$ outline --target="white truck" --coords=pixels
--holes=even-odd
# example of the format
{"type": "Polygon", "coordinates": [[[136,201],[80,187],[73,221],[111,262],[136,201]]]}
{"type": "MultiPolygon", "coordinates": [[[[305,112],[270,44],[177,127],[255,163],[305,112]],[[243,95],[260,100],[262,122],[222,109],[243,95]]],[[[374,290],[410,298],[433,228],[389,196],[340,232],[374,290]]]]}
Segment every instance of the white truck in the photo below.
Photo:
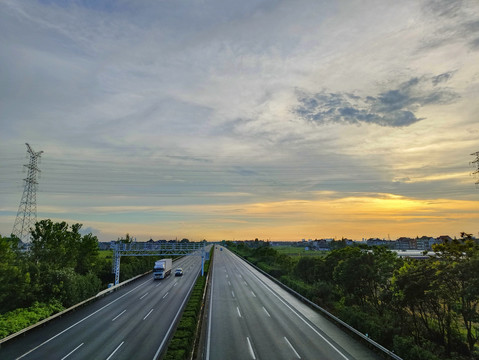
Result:
{"type": "Polygon", "coordinates": [[[170,258],[167,258],[156,261],[153,270],[153,278],[154,280],[159,279],[163,279],[167,277],[171,272],[172,266],[172,259],[170,258]]]}

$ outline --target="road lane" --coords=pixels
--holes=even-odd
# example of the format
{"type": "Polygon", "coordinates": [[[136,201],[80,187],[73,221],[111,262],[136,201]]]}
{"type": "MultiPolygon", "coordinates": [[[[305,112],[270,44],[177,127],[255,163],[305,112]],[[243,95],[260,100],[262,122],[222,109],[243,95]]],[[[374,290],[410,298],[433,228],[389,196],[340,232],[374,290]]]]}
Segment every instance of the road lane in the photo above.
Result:
{"type": "Polygon", "coordinates": [[[276,285],[260,273],[230,252],[225,249],[221,251],[215,251],[213,269],[209,324],[207,340],[206,359],[211,360],[230,358],[235,359],[359,359],[379,359],[378,356],[330,323],[326,325],[323,318],[318,322],[319,315],[311,316],[311,309],[304,309],[305,305],[276,285]]]}
{"type": "Polygon", "coordinates": [[[133,282],[103,298],[34,330],[19,338],[2,346],[0,353],[0,359],[104,359],[153,359],[161,345],[165,345],[165,337],[172,329],[171,322],[178,318],[179,310],[200,271],[201,263],[201,256],[187,256],[173,263],[173,267],[184,267],[184,276],[175,278],[174,271],[167,279],[154,281],[150,275],[133,282]]]}

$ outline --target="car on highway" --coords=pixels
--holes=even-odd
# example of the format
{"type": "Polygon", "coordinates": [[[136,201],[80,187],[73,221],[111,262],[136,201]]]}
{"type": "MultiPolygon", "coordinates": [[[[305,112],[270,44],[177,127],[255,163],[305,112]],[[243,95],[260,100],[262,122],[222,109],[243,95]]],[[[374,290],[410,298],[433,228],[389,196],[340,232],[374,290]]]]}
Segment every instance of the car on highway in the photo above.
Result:
{"type": "Polygon", "coordinates": [[[183,274],[183,269],[181,268],[177,268],[175,271],[175,276],[182,276],[183,274]]]}

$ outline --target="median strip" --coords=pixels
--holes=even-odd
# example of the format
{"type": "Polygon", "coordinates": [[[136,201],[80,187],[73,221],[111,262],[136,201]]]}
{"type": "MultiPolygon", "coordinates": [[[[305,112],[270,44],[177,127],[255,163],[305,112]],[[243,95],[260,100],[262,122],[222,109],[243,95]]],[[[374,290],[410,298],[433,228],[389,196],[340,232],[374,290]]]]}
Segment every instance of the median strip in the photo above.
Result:
{"type": "MultiPolygon", "coordinates": [[[[182,307],[184,310],[175,332],[168,345],[167,351],[162,358],[164,360],[183,360],[193,358],[198,341],[198,335],[201,323],[204,307],[205,290],[212,258],[213,247],[210,252],[210,260],[206,260],[204,266],[204,276],[198,276],[191,292],[186,306],[182,307]]],[[[157,359],[161,352],[159,348],[153,359],[157,359]]],[[[175,321],[173,321],[172,326],[174,325],[175,321]]]]}

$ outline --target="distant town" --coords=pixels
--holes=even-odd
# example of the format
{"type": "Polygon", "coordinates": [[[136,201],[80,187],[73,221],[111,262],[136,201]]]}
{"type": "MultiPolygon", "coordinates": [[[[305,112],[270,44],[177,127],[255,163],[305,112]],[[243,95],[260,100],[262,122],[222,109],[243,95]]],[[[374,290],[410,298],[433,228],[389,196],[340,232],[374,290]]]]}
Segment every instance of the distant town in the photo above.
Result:
{"type": "MultiPolygon", "coordinates": [[[[432,251],[433,244],[441,244],[453,241],[454,239],[447,235],[442,235],[438,237],[433,237],[425,236],[413,238],[405,237],[401,237],[395,240],[389,240],[376,238],[372,238],[359,240],[353,240],[345,238],[339,239],[339,240],[331,238],[321,239],[303,239],[300,241],[295,241],[287,242],[283,241],[279,242],[270,242],[270,246],[290,246],[301,247],[306,250],[317,251],[327,251],[347,246],[358,246],[362,245],[373,246],[384,246],[391,250],[404,251],[412,250],[421,251],[432,251]]],[[[477,239],[468,234],[467,233],[468,238],[479,243],[479,239],[477,239]]]]}
{"type": "MultiPolygon", "coordinates": [[[[401,251],[410,250],[431,251],[434,244],[441,244],[452,241],[454,239],[447,235],[443,235],[436,238],[425,236],[413,238],[405,237],[401,237],[395,240],[388,240],[376,238],[364,239],[360,241],[344,238],[339,240],[331,239],[302,239],[302,241],[290,243],[293,246],[301,246],[309,249],[310,250],[331,250],[339,247],[364,245],[371,246],[384,246],[392,250],[397,250],[401,251]]],[[[271,245],[285,245],[285,242],[276,242],[271,245]]]]}
{"type": "MultiPolygon", "coordinates": [[[[304,239],[297,241],[280,241],[258,240],[231,240],[235,243],[240,242],[244,242],[253,246],[256,244],[267,244],[270,246],[285,246],[300,247],[310,251],[328,251],[347,246],[357,246],[361,245],[374,246],[384,246],[391,250],[404,251],[410,250],[423,251],[432,251],[433,245],[446,243],[455,240],[447,235],[442,235],[438,237],[433,237],[425,236],[413,238],[405,237],[401,237],[395,240],[389,240],[376,238],[372,238],[359,240],[354,240],[345,238],[339,239],[328,238],[322,239],[304,239]]],[[[146,242],[152,244],[190,242],[185,238],[181,240],[155,240],[151,239],[146,242]]],[[[111,248],[113,242],[99,242],[100,249],[107,250],[111,248]]],[[[475,237],[470,236],[469,239],[479,242],[475,237]]]]}

